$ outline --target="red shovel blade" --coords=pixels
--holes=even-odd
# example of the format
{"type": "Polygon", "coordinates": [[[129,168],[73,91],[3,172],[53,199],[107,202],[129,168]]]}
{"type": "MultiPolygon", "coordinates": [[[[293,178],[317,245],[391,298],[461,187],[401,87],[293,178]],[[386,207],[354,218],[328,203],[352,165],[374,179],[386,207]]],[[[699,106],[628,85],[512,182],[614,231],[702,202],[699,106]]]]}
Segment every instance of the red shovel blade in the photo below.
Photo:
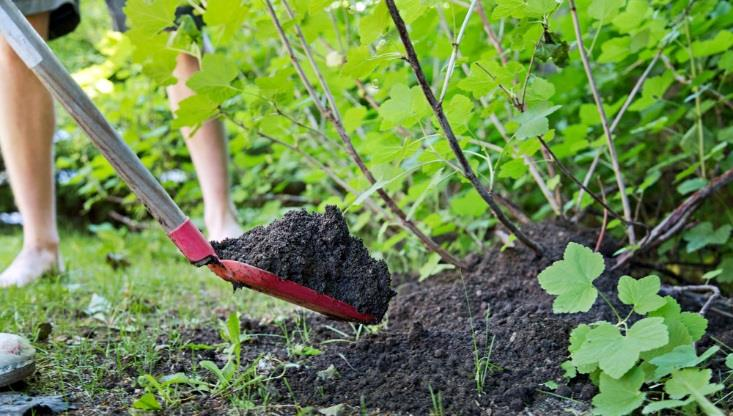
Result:
{"type": "Polygon", "coordinates": [[[366,323],[375,323],[376,319],[372,315],[360,313],[352,306],[346,303],[289,280],[283,279],[271,273],[248,264],[230,260],[220,260],[219,264],[209,264],[208,266],[212,271],[225,280],[243,285],[249,288],[284,300],[337,319],[366,323]]]}
{"type": "Polygon", "coordinates": [[[289,280],[284,279],[266,271],[245,263],[229,260],[220,260],[210,244],[193,224],[188,220],[168,234],[172,241],[193,264],[200,265],[206,264],[217,275],[227,281],[240,284],[252,289],[287,301],[337,319],[365,323],[376,323],[377,319],[373,315],[361,313],[354,307],[346,303],[289,280]]]}

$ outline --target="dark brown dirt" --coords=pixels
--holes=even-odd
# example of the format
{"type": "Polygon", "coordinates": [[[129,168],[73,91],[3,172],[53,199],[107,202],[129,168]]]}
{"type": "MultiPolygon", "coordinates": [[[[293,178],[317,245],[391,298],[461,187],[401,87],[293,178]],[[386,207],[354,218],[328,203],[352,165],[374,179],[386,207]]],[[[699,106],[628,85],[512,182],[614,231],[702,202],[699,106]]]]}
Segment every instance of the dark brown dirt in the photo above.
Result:
{"type": "MultiPolygon", "coordinates": [[[[558,365],[566,359],[568,332],[579,323],[614,317],[600,301],[586,314],[556,315],[551,312],[552,298],[538,286],[536,275],[553,261],[559,259],[569,240],[592,246],[597,236],[595,231],[576,230],[558,222],[527,227],[528,234],[541,242],[548,252],[547,258],[539,260],[526,250],[489,251],[469,258],[472,266],[469,272],[448,271],[421,283],[409,281],[399,286],[384,323],[375,333],[355,336],[355,327],[311,313],[299,314],[297,319],[278,324],[242,317],[242,333],[250,336],[242,348],[242,366],[265,361],[291,363],[284,376],[271,381],[251,398],[258,404],[268,403],[264,409],[251,414],[293,415],[301,405],[320,408],[341,404],[348,405],[345,415],[429,415],[433,409],[430,389],[441,396],[445,415],[531,415],[556,416],[585,412],[596,389],[585,377],[566,382],[558,365]],[[478,392],[475,381],[474,343],[483,354],[491,346],[492,371],[487,375],[484,389],[478,392]],[[307,343],[320,349],[322,354],[310,358],[288,354],[285,332],[293,343],[307,343]],[[330,379],[319,373],[333,365],[336,370],[330,379]],[[554,391],[543,384],[548,381],[555,381],[559,387],[554,391]],[[552,394],[575,400],[561,399],[552,394]]],[[[182,350],[163,351],[152,373],[158,375],[180,372],[197,375],[196,363],[210,359],[222,367],[226,356],[218,350],[182,350]]],[[[223,415],[231,413],[233,404],[224,397],[201,396],[166,412],[170,414],[200,414],[223,415]]],[[[700,343],[701,347],[712,344],[711,335],[728,345],[733,345],[733,329],[728,318],[711,313],[709,333],[700,343]]],[[[180,339],[191,344],[218,344],[220,339],[215,325],[181,329],[180,339]]],[[[596,281],[598,287],[609,295],[620,273],[642,276],[646,271],[622,270],[613,275],[605,274],[596,281]]],[[[724,353],[713,358],[714,377],[719,380],[725,377],[722,364],[724,353]]],[[[108,414],[125,412],[129,401],[104,408],[108,414]]],[[[110,380],[110,388],[124,384],[129,390],[134,383],[110,380]]],[[[611,254],[615,248],[609,244],[600,250],[605,254],[611,254]]],[[[99,396],[91,410],[100,411],[99,396]]],[[[219,317],[224,320],[230,311],[220,311],[219,317]]],[[[158,344],[170,344],[170,339],[159,339],[158,344]]],[[[700,305],[686,305],[688,310],[696,310],[700,305]]],[[[100,414],[83,410],[80,414],[100,414]]],[[[199,376],[212,377],[198,370],[199,376]]],[[[128,390],[128,395],[141,393],[128,390]]],[[[88,410],[83,401],[79,406],[88,410]]]]}
{"type": "Polygon", "coordinates": [[[265,227],[257,227],[237,238],[212,243],[220,258],[234,260],[250,264],[342,301],[353,306],[361,313],[368,313],[381,320],[394,293],[391,288],[391,278],[386,263],[372,258],[361,240],[350,235],[347,225],[339,209],[334,206],[327,206],[324,214],[309,213],[304,210],[295,210],[287,212],[284,217],[265,227]]]}

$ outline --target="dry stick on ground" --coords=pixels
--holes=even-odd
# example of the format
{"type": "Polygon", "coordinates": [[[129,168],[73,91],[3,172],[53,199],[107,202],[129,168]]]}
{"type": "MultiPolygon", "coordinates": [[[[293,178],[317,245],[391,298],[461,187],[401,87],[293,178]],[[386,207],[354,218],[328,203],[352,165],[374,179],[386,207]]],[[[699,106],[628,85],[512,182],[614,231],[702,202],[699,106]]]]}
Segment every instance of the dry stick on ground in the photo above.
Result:
{"type": "Polygon", "coordinates": [[[407,60],[411,66],[419,84],[439,123],[449,142],[451,148],[463,170],[463,173],[491,209],[497,219],[523,243],[539,256],[543,255],[542,249],[514,225],[502,212],[495,199],[492,191],[486,189],[475,174],[460,146],[443,110],[442,105],[436,98],[424,74],[411,41],[405,24],[393,0],[386,0],[389,11],[407,53],[407,60]]]}
{"type": "Polygon", "coordinates": [[[719,189],[733,182],[733,167],[719,176],[711,180],[709,184],[694,193],[675,209],[661,222],[648,233],[643,239],[639,241],[637,250],[624,253],[620,256],[616,264],[613,268],[617,269],[638,253],[656,246],[667,240],[683,228],[690,216],[701,204],[705,199],[714,193],[719,189]]]}
{"type": "Polygon", "coordinates": [[[699,313],[704,316],[708,310],[716,299],[720,297],[720,289],[713,285],[706,284],[702,285],[673,286],[662,286],[661,293],[670,295],[675,294],[680,294],[686,292],[710,292],[710,295],[702,307],[699,313]]]}
{"type": "Polygon", "coordinates": [[[614,172],[623,208],[624,216],[627,222],[627,235],[631,244],[637,243],[633,225],[628,224],[632,221],[631,210],[624,181],[614,143],[608,120],[603,106],[603,102],[594,80],[590,64],[585,48],[582,37],[578,15],[574,0],[569,0],[570,9],[578,48],[581,59],[596,106],[599,114],[606,138],[609,154],[614,172]]]}
{"type": "MultiPolygon", "coordinates": [[[[333,97],[322,75],[313,58],[307,43],[303,37],[302,32],[296,23],[295,27],[307,57],[324,89],[330,108],[326,108],[319,100],[315,89],[307,77],[286,34],[270,0],[265,0],[270,15],[283,44],[299,77],[322,116],[332,123],[344,144],[347,151],[369,182],[373,185],[378,182],[354,148],[350,137],[345,131],[333,97]]],[[[392,213],[399,218],[402,225],[420,239],[423,244],[430,250],[438,254],[444,261],[460,268],[467,268],[466,264],[445,250],[441,246],[420,230],[414,222],[408,219],[406,214],[382,188],[375,190],[392,213]]],[[[285,3],[288,13],[292,15],[289,5],[285,3]]]]}

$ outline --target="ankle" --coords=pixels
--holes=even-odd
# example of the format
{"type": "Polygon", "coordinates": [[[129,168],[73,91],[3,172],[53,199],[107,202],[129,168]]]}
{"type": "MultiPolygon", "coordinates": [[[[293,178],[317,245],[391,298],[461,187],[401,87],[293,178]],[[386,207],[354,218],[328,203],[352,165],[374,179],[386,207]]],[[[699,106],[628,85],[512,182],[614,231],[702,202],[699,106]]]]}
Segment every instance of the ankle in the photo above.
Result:
{"type": "Polygon", "coordinates": [[[30,251],[42,253],[49,253],[54,255],[58,255],[59,251],[59,240],[32,240],[30,241],[25,241],[22,250],[25,251],[30,251]]]}

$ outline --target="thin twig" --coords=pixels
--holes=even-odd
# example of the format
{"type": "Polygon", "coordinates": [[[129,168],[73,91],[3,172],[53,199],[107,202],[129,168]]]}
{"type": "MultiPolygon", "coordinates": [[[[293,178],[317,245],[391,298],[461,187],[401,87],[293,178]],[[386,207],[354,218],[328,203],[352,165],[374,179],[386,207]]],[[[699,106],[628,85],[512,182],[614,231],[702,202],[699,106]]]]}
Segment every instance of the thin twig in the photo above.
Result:
{"type": "MultiPolygon", "coordinates": [[[[271,0],[265,0],[270,15],[274,25],[296,71],[302,83],[312,98],[314,103],[323,117],[332,123],[352,160],[356,163],[362,173],[373,186],[377,181],[354,147],[351,139],[345,130],[333,96],[321,72],[314,59],[309,46],[299,26],[295,23],[296,32],[309,62],[313,69],[324,91],[330,108],[326,108],[319,100],[315,89],[307,77],[274,9],[271,0]]],[[[423,232],[419,228],[413,221],[408,219],[405,213],[387,193],[380,187],[376,192],[394,215],[398,217],[402,225],[416,236],[429,250],[438,254],[444,261],[460,268],[467,268],[466,264],[462,261],[448,252],[423,232]]],[[[292,10],[287,2],[283,0],[284,5],[290,17],[295,18],[292,10]]]]}
{"type": "Polygon", "coordinates": [[[687,292],[710,292],[710,295],[702,307],[699,313],[704,316],[710,307],[716,299],[720,297],[720,290],[717,286],[709,284],[704,284],[702,285],[672,286],[665,286],[661,288],[660,292],[664,294],[681,294],[687,292]]]}
{"type": "Polygon", "coordinates": [[[522,242],[539,256],[543,255],[542,250],[535,242],[530,239],[505,216],[496,202],[492,191],[485,188],[474,172],[461,148],[449,122],[443,110],[442,105],[436,98],[426,78],[419,61],[405,24],[393,0],[386,0],[387,6],[407,54],[407,60],[411,66],[419,84],[439,123],[449,142],[451,148],[463,170],[463,174],[471,183],[490,208],[498,220],[522,242]]]}
{"type": "Polygon", "coordinates": [[[615,147],[607,116],[604,109],[602,99],[596,85],[592,72],[589,59],[587,55],[583,41],[578,15],[574,0],[569,0],[570,9],[577,43],[579,52],[592,94],[593,95],[605,134],[610,157],[616,180],[621,200],[624,213],[624,217],[627,221],[627,235],[631,244],[637,242],[633,225],[628,224],[632,221],[631,210],[621,169],[615,147]]]}
{"type": "Polygon", "coordinates": [[[689,218],[705,199],[720,189],[733,181],[733,167],[719,176],[713,179],[704,187],[694,193],[690,196],[647,234],[643,239],[639,241],[637,250],[629,251],[622,254],[613,268],[616,269],[624,264],[635,255],[658,245],[670,238],[675,234],[682,229],[689,218]]]}
{"type": "MultiPolygon", "coordinates": [[[[595,246],[595,251],[598,252],[602,245],[604,239],[607,226],[608,222],[608,210],[604,208],[603,215],[603,219],[600,232],[595,246]]],[[[603,201],[606,202],[605,192],[601,183],[601,189],[603,201]]]]}
{"type": "Polygon", "coordinates": [[[494,32],[481,1],[479,1],[476,6],[477,13],[481,19],[484,30],[488,37],[490,42],[494,47],[501,62],[503,66],[506,66],[507,62],[503,48],[500,41],[494,32]]]}
{"type": "Polygon", "coordinates": [[[451,78],[455,68],[455,63],[458,57],[460,44],[462,40],[469,21],[477,2],[477,0],[472,0],[459,31],[453,43],[453,49],[448,62],[446,73],[439,98],[438,100],[442,103],[444,99],[451,78]]]}

